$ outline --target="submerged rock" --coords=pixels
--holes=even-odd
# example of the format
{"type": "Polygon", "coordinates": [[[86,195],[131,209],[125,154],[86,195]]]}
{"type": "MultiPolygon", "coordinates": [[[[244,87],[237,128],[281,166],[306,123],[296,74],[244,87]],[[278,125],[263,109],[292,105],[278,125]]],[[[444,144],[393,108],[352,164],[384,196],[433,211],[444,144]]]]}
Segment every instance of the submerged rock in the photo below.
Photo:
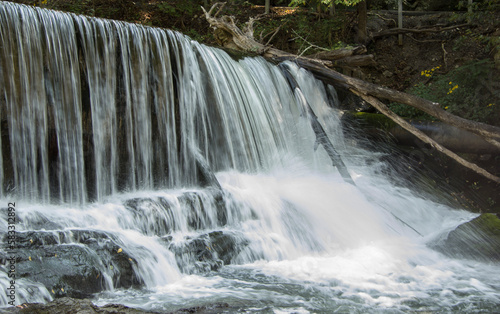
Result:
{"type": "Polygon", "coordinates": [[[439,240],[431,246],[449,256],[457,258],[466,258],[484,261],[491,261],[500,262],[500,219],[498,214],[488,214],[483,214],[472,220],[459,226],[448,234],[445,238],[439,240]]]}

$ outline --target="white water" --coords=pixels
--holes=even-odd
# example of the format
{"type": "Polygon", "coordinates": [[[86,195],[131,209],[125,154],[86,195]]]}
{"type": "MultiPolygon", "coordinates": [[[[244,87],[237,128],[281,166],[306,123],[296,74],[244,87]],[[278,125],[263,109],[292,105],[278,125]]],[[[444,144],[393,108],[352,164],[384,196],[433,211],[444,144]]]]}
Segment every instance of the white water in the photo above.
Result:
{"type": "MultiPolygon", "coordinates": [[[[257,57],[233,61],[224,51],[200,45],[179,34],[168,31],[41,10],[0,2],[1,44],[0,71],[2,118],[8,122],[1,132],[8,131],[8,151],[3,151],[0,205],[15,201],[18,218],[17,233],[55,234],[59,245],[79,245],[77,231],[88,230],[107,235],[134,263],[133,272],[144,284],[138,289],[115,289],[113,269],[99,261],[95,266],[103,276],[106,290],[93,298],[97,304],[119,303],[146,309],[167,310],[226,301],[232,311],[280,313],[385,312],[393,313],[417,311],[457,312],[493,312],[500,303],[500,285],[494,275],[500,273],[498,265],[451,259],[427,248],[425,244],[476,215],[425,200],[405,188],[394,186],[377,171],[382,165],[377,156],[345,144],[337,112],[329,106],[326,88],[308,73],[288,63],[289,70],[343,158],[357,186],[344,183],[321,146],[314,151],[315,136],[302,103],[297,101],[280,69],[257,57]],[[237,247],[224,267],[210,271],[210,265],[196,260],[194,250],[177,256],[175,250],[185,248],[195,239],[206,239],[208,234],[221,230],[237,247]],[[222,190],[200,179],[199,170],[207,165],[214,172],[222,190]]],[[[54,290],[24,278],[18,282],[16,304],[51,300],[54,290]]],[[[9,281],[2,271],[0,284],[6,291],[9,281]]],[[[206,254],[212,254],[211,242],[205,242],[206,254]]],[[[7,220],[1,220],[1,232],[7,231],[7,220]]],[[[1,305],[6,307],[8,299],[0,299],[1,305]]],[[[2,257],[9,253],[2,247],[2,257]]],[[[98,261],[97,253],[89,252],[98,261]]]]}

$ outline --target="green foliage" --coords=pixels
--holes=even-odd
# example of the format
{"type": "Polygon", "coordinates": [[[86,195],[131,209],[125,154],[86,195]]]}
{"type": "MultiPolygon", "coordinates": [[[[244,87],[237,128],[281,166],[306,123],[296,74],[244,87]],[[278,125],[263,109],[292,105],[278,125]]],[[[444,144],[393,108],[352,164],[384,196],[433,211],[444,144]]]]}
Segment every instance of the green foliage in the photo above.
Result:
{"type": "MultiPolygon", "coordinates": [[[[495,79],[497,75],[494,68],[494,64],[489,59],[471,62],[463,66],[453,70],[443,75],[435,75],[433,70],[422,71],[422,75],[430,80],[428,83],[421,82],[412,87],[408,92],[429,100],[440,103],[441,108],[464,118],[477,121],[484,121],[488,123],[495,124],[499,123],[496,118],[500,111],[500,90],[494,86],[500,83],[495,79]]],[[[400,115],[409,118],[428,119],[431,117],[412,107],[396,104],[391,104],[390,108],[400,115]]]]}
{"type": "Polygon", "coordinates": [[[169,4],[171,3],[165,2],[161,2],[157,4],[158,10],[159,8],[162,13],[169,15],[176,16],[181,16],[186,15],[191,16],[195,14],[195,12],[199,10],[199,5],[197,5],[196,0],[194,4],[193,1],[182,1],[184,2],[180,2],[169,4]]]}
{"type": "Polygon", "coordinates": [[[339,5],[352,6],[366,0],[291,0],[289,6],[308,6],[315,7],[318,5],[324,5],[328,7],[332,6],[333,5],[339,5]]]}
{"type": "MultiPolygon", "coordinates": [[[[281,26],[278,36],[275,36],[271,44],[282,46],[286,45],[288,50],[296,51],[300,53],[312,44],[325,48],[333,49],[344,45],[340,40],[340,34],[345,24],[345,16],[340,14],[333,18],[317,19],[317,17],[302,11],[298,11],[293,14],[288,14],[283,16],[279,19],[263,19],[256,22],[254,26],[254,35],[257,40],[266,43],[277,28],[281,26]]],[[[311,49],[306,53],[313,53],[317,50],[311,49]]]]}
{"type": "MultiPolygon", "coordinates": [[[[473,1],[472,6],[472,10],[475,11],[496,11],[500,9],[500,0],[486,0],[482,1],[473,1]]],[[[457,9],[468,9],[468,1],[466,0],[460,0],[457,9]]]]}

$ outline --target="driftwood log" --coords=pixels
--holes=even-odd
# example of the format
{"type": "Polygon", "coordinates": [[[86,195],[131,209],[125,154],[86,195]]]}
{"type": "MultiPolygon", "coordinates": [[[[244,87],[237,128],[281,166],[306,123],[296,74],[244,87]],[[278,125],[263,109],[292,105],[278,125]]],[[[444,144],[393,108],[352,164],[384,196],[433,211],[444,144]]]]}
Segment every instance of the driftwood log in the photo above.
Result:
{"type": "MultiPolygon", "coordinates": [[[[225,3],[215,3],[208,12],[203,8],[206,19],[214,30],[215,39],[224,47],[262,56],[277,61],[289,60],[308,70],[319,79],[329,84],[347,89],[351,91],[376,107],[382,108],[380,99],[412,106],[429,114],[446,123],[479,135],[493,145],[500,147],[500,128],[482,123],[469,120],[456,116],[440,108],[439,104],[420,97],[391,89],[341,74],[331,69],[334,65],[335,60],[322,60],[315,58],[299,56],[259,43],[254,39],[252,25],[254,20],[250,19],[242,31],[236,24],[233,17],[227,16],[218,17],[225,3]],[[218,7],[218,12],[214,12],[218,7]]],[[[422,140],[430,144],[439,151],[454,159],[462,165],[495,182],[500,183],[500,178],[490,173],[474,164],[464,160],[459,156],[451,152],[424,134],[407,127],[397,116],[388,109],[384,109],[383,114],[422,140]]]]}

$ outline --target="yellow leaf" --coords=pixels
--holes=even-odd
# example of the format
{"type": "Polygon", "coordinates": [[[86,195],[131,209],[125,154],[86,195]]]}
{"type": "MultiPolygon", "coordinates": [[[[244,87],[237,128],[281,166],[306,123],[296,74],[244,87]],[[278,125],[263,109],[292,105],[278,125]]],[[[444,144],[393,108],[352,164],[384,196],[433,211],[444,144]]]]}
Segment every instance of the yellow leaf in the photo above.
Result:
{"type": "Polygon", "coordinates": [[[64,292],[64,290],[65,289],[61,288],[61,291],[64,292]]]}
{"type": "Polygon", "coordinates": [[[29,261],[31,261],[32,260],[30,255],[29,257],[29,261]]]}
{"type": "Polygon", "coordinates": [[[122,252],[122,248],[119,248],[117,251],[117,253],[121,253],[122,252]]]}
{"type": "Polygon", "coordinates": [[[33,243],[33,241],[34,240],[30,239],[30,243],[33,243]]]}
{"type": "Polygon", "coordinates": [[[54,294],[55,294],[54,290],[52,288],[51,292],[54,294]]]}

